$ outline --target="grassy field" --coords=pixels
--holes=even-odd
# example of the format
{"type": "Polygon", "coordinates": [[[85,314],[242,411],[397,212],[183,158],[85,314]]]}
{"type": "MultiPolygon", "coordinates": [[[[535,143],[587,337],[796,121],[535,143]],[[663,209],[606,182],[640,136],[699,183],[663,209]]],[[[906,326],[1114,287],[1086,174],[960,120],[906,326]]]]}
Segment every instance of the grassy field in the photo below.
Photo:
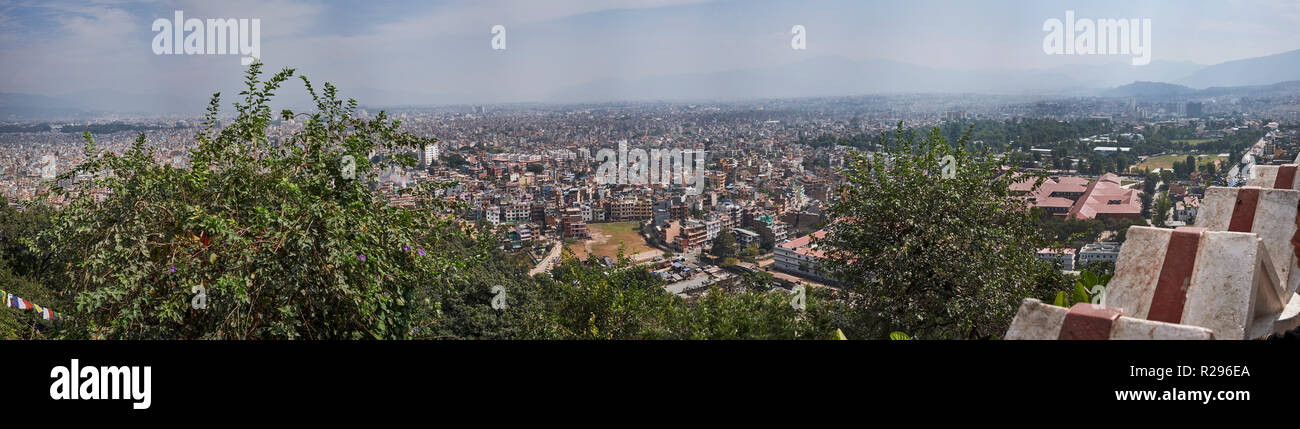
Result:
{"type": "Polygon", "coordinates": [[[599,257],[607,256],[612,257],[616,256],[621,242],[625,247],[625,253],[628,257],[644,251],[653,250],[644,240],[639,233],[640,222],[633,221],[629,222],[603,223],[588,224],[588,232],[592,238],[583,242],[569,244],[568,247],[577,257],[585,259],[589,253],[599,257]]]}
{"type": "MultiPolygon", "coordinates": [[[[1175,161],[1182,161],[1186,158],[1188,154],[1170,154],[1150,158],[1138,164],[1134,168],[1135,170],[1150,169],[1148,170],[1165,169],[1170,169],[1175,161]]],[[[1207,164],[1211,162],[1218,162],[1222,166],[1223,162],[1227,162],[1226,157],[1218,155],[1203,155],[1197,157],[1198,164],[1207,164]]]]}
{"type": "Polygon", "coordinates": [[[1207,138],[1205,139],[1190,139],[1172,140],[1173,143],[1186,143],[1194,146],[1205,143],[1220,140],[1218,139],[1207,138]]]}

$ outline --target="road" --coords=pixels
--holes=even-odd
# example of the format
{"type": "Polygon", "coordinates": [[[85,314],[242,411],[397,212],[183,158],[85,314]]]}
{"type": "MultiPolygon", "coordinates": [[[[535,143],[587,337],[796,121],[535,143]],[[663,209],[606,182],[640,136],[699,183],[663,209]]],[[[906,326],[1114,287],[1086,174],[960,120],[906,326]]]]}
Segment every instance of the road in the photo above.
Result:
{"type": "Polygon", "coordinates": [[[532,276],[536,274],[549,271],[552,267],[555,261],[557,261],[561,254],[563,243],[559,242],[554,245],[550,253],[545,257],[533,268],[529,271],[528,275],[532,276]]]}
{"type": "Polygon", "coordinates": [[[1254,164],[1254,155],[1261,153],[1266,143],[1266,137],[1262,137],[1251,149],[1246,151],[1239,163],[1235,165],[1229,172],[1228,177],[1236,177],[1242,179],[1248,178],[1251,173],[1250,169],[1254,164]]]}

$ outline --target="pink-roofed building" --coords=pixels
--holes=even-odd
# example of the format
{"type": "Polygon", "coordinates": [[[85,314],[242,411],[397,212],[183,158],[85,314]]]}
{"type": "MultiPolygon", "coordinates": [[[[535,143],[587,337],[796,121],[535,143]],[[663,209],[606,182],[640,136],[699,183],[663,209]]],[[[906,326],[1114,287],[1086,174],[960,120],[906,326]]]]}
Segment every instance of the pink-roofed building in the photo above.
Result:
{"type": "Polygon", "coordinates": [[[1193,195],[1185,195],[1182,200],[1175,203],[1173,217],[1175,221],[1181,221],[1191,223],[1196,216],[1199,209],[1200,202],[1198,197],[1193,195]]]}
{"type": "Polygon", "coordinates": [[[1027,179],[1013,184],[1010,189],[1013,194],[1023,196],[1031,207],[1038,207],[1055,216],[1066,217],[1076,203],[1086,192],[1089,186],[1088,179],[1077,177],[1054,177],[1046,179],[1037,189],[1032,189],[1036,179],[1027,179]]]}
{"type": "Polygon", "coordinates": [[[1091,185],[1086,193],[1071,210],[1069,218],[1078,219],[1097,219],[1102,220],[1116,218],[1141,219],[1141,203],[1139,190],[1122,188],[1119,177],[1111,172],[1103,175],[1091,185]]]}
{"type": "Polygon", "coordinates": [[[808,235],[803,236],[781,243],[776,247],[774,265],[777,270],[800,276],[812,278],[824,282],[829,282],[833,281],[828,274],[821,270],[821,265],[825,259],[825,250],[819,249],[813,238],[822,239],[827,235],[827,230],[820,230],[808,235]]]}
{"type": "Polygon", "coordinates": [[[1076,219],[1141,218],[1140,190],[1121,188],[1119,176],[1108,172],[1093,183],[1082,177],[1055,177],[1047,179],[1039,188],[1031,190],[1035,180],[1029,179],[1014,183],[1010,189],[1012,193],[1023,197],[1031,207],[1038,207],[1054,216],[1076,219]]]}

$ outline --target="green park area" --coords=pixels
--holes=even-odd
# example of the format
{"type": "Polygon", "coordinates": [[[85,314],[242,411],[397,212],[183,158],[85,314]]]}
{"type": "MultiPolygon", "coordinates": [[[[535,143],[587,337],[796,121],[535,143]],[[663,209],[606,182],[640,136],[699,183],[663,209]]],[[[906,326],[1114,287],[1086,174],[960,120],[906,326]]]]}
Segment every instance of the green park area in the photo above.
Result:
{"type": "MultiPolygon", "coordinates": [[[[1144,170],[1171,169],[1175,161],[1184,161],[1189,154],[1170,154],[1157,156],[1149,158],[1137,164],[1134,168],[1136,170],[1144,170]]],[[[1197,158],[1198,165],[1208,164],[1212,162],[1218,163],[1222,166],[1227,161],[1226,156],[1219,154],[1195,154],[1197,158]]]]}
{"type": "Polygon", "coordinates": [[[1172,140],[1171,142],[1175,144],[1186,144],[1194,146],[1199,145],[1205,143],[1216,141],[1221,139],[1209,138],[1203,138],[1199,139],[1184,139],[1172,140]]]}

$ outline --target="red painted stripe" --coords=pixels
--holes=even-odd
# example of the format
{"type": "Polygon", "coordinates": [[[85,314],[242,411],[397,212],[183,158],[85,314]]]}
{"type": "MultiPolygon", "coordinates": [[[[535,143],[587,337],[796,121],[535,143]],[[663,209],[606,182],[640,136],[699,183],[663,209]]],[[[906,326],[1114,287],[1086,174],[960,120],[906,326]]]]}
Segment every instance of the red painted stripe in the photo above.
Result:
{"type": "Polygon", "coordinates": [[[1122,315],[1121,309],[1114,307],[1108,307],[1086,303],[1077,303],[1071,307],[1062,323],[1061,330],[1058,336],[1058,340],[1109,340],[1114,321],[1122,315]]]}
{"type": "Polygon", "coordinates": [[[1290,164],[1292,165],[1284,165],[1280,166],[1273,187],[1277,189],[1292,189],[1294,184],[1297,165],[1290,164]]]}
{"type": "Polygon", "coordinates": [[[1171,323],[1180,323],[1191,276],[1194,266],[1201,235],[1207,229],[1199,227],[1179,227],[1174,230],[1171,236],[1148,314],[1147,319],[1171,323]]]}
{"type": "MultiPolygon", "coordinates": [[[[1297,215],[1295,220],[1297,227],[1297,229],[1292,238],[1290,242],[1293,247],[1293,253],[1298,257],[1300,257],[1300,206],[1297,209],[1297,215]]],[[[1300,267],[1300,258],[1297,257],[1297,267],[1300,267]]]]}
{"type": "Polygon", "coordinates": [[[1253,224],[1258,203],[1260,188],[1251,186],[1247,186],[1238,189],[1236,200],[1230,219],[1228,231],[1237,232],[1252,232],[1253,224]]]}

